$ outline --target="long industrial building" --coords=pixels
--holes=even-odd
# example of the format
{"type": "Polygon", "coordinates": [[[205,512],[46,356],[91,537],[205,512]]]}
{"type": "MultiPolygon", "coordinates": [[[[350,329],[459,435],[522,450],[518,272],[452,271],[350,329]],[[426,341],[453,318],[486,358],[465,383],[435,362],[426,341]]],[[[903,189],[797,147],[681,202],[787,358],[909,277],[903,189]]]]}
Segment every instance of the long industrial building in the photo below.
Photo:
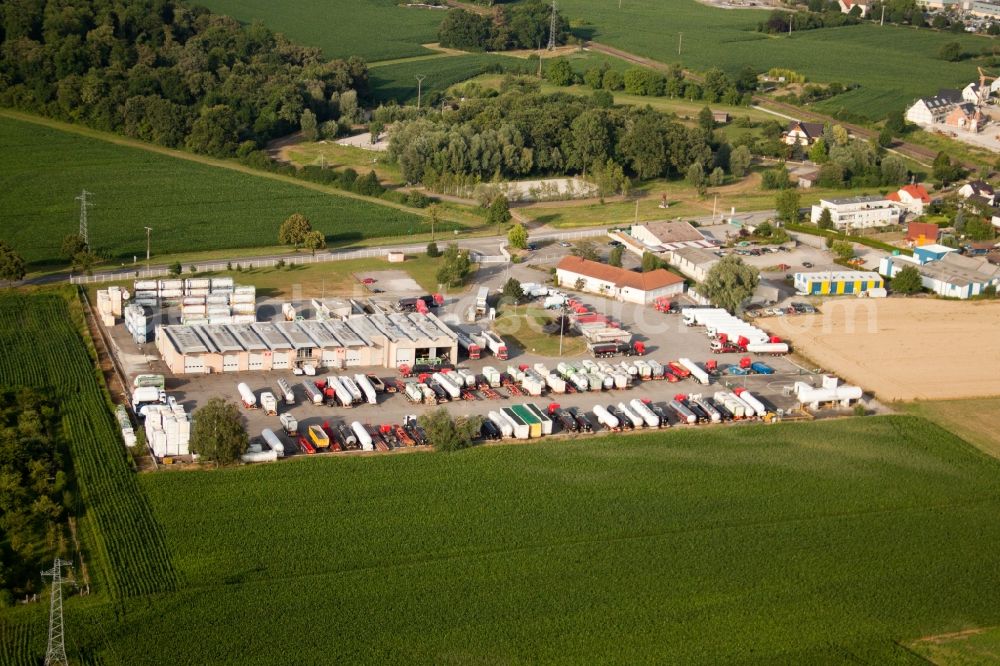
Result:
{"type": "Polygon", "coordinates": [[[352,316],[341,320],[304,320],[288,322],[193,326],[181,325],[161,326],[156,329],[155,343],[165,363],[174,375],[255,371],[288,370],[309,364],[319,368],[342,368],[368,366],[396,368],[403,364],[410,365],[429,359],[440,359],[445,362],[457,363],[458,346],[456,334],[433,314],[394,313],[352,316]]]}

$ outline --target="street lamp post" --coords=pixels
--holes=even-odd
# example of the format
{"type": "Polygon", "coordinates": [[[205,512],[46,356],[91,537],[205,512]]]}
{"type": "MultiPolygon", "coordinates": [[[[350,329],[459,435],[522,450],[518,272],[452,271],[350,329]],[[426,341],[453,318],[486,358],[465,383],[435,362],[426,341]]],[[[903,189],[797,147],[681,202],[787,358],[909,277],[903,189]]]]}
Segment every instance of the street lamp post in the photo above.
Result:
{"type": "Polygon", "coordinates": [[[148,227],[144,227],[146,231],[147,239],[147,250],[146,254],[147,270],[149,269],[150,253],[150,239],[152,228],[148,227]]]}

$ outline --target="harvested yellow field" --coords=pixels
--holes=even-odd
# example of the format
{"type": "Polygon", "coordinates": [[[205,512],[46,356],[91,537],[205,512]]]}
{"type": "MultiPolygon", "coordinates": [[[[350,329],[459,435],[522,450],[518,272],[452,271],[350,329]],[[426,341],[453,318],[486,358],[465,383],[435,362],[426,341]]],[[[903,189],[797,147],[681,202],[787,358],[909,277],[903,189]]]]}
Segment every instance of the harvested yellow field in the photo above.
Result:
{"type": "Polygon", "coordinates": [[[995,341],[1000,328],[1000,303],[987,301],[973,302],[949,301],[924,298],[856,299],[841,298],[824,301],[821,314],[760,320],[759,324],[774,334],[790,340],[796,350],[817,364],[870,391],[883,401],[936,400],[1000,395],[1000,347],[995,341]]]}

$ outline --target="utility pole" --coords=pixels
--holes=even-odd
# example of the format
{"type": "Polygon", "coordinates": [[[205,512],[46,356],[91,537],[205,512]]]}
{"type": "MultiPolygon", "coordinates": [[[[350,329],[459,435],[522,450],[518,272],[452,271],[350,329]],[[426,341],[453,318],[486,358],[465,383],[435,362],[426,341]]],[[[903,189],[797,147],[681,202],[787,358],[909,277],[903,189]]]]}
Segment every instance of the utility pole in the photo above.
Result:
{"type": "Polygon", "coordinates": [[[552,6],[550,20],[550,29],[547,49],[551,51],[555,49],[556,45],[557,12],[556,0],[552,0],[552,6]]]}
{"type": "Polygon", "coordinates": [[[682,39],[683,33],[679,33],[678,49],[678,53],[679,57],[681,55],[682,47],[682,39]]]}
{"type": "Polygon", "coordinates": [[[418,110],[421,105],[422,81],[426,78],[426,75],[416,75],[415,77],[418,82],[418,110]]]}
{"type": "Polygon", "coordinates": [[[146,231],[147,239],[147,251],[146,255],[147,269],[149,268],[150,254],[150,239],[152,228],[148,227],[143,227],[146,231]]]}
{"type": "Polygon", "coordinates": [[[88,208],[94,204],[87,201],[87,197],[90,193],[84,189],[79,196],[74,199],[80,202],[80,215],[79,230],[78,234],[85,246],[89,247],[89,239],[87,213],[88,208]]]}
{"type": "Polygon", "coordinates": [[[51,569],[40,574],[44,577],[52,577],[50,592],[50,613],[47,648],[44,662],[45,666],[68,666],[68,660],[65,649],[62,596],[62,585],[64,581],[62,574],[62,567],[72,567],[70,562],[56,558],[51,569]]]}
{"type": "Polygon", "coordinates": [[[882,8],[880,22],[880,27],[884,27],[885,9],[885,5],[883,5],[882,8]]]}

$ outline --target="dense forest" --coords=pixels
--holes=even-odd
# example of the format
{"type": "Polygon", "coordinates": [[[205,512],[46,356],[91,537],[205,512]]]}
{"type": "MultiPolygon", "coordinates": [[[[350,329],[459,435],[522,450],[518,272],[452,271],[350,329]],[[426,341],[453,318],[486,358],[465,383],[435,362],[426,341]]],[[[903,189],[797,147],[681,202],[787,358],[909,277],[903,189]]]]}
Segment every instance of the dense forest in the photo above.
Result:
{"type": "Polygon", "coordinates": [[[171,147],[185,147],[196,152],[225,156],[262,146],[267,140],[298,130],[304,112],[320,121],[339,118],[342,96],[348,96],[353,109],[357,95],[364,99],[369,95],[367,66],[359,59],[324,61],[319,49],[296,45],[258,23],[244,27],[234,19],[169,0],[18,0],[0,3],[0,104],[139,138],[171,147]]]}
{"type": "Polygon", "coordinates": [[[8,606],[16,599],[39,590],[41,586],[39,571],[51,565],[51,558],[56,555],[65,555],[68,545],[66,518],[73,504],[68,456],[57,437],[57,410],[54,402],[37,392],[26,390],[17,391],[0,391],[0,607],[8,606]]]}
{"type": "Polygon", "coordinates": [[[687,127],[673,118],[650,109],[607,106],[599,95],[591,98],[565,94],[543,94],[527,91],[513,80],[501,95],[469,99],[445,112],[406,119],[407,113],[390,107],[376,113],[383,122],[399,121],[391,134],[389,155],[398,161],[406,180],[432,186],[455,176],[487,181],[496,177],[507,179],[535,175],[583,173],[612,161],[639,179],[685,174],[692,164],[698,163],[708,170],[713,163],[712,132],[702,127],[687,127]]]}
{"type": "MultiPolygon", "coordinates": [[[[540,49],[548,43],[551,17],[551,6],[539,0],[531,1],[512,6],[495,6],[491,15],[483,15],[461,9],[450,9],[439,29],[439,43],[444,47],[474,50],[499,51],[515,49],[540,49]]],[[[569,36],[568,25],[564,18],[557,11],[556,44],[564,44],[569,36]]]]}

